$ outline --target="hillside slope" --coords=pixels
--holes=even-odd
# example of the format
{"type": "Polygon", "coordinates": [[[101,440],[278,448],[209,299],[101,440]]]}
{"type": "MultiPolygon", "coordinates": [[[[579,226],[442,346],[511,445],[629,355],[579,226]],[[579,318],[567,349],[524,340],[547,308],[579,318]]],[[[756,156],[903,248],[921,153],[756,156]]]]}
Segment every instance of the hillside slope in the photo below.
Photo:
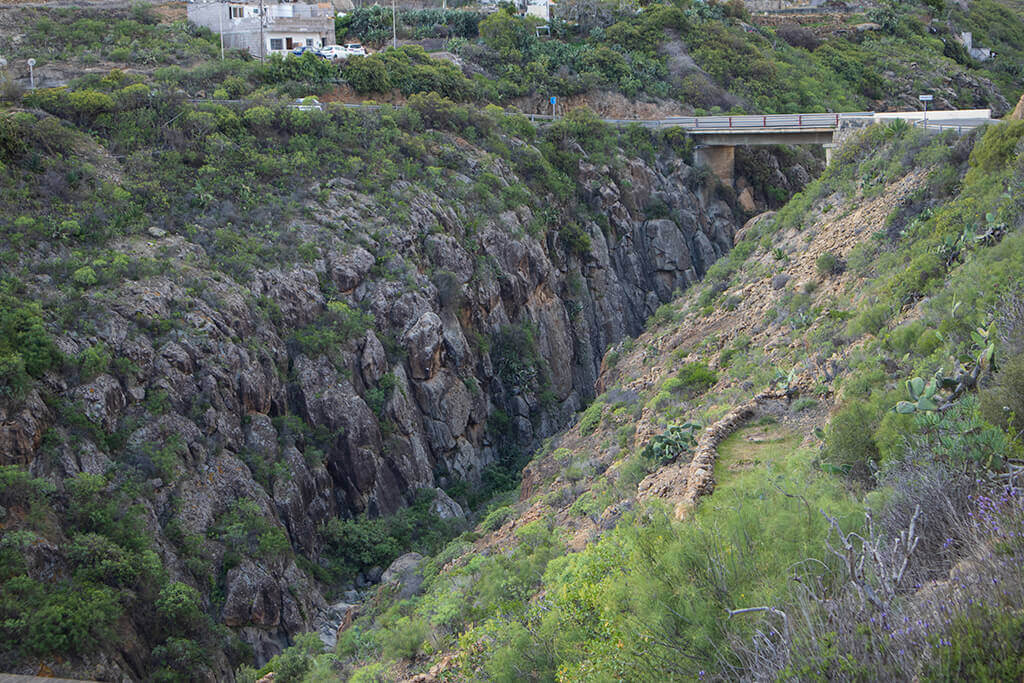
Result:
{"type": "MultiPolygon", "coordinates": [[[[419,567],[423,586],[409,594],[407,578],[394,578],[343,632],[333,666],[343,678],[354,660],[358,676],[421,680],[603,679],[610,676],[634,680],[798,676],[793,671],[830,671],[829,678],[856,679],[856,671],[902,680],[916,670],[1015,671],[1023,656],[1010,637],[970,638],[971,629],[1001,621],[970,606],[980,599],[1008,607],[1024,589],[1020,575],[992,554],[994,526],[1018,529],[1016,493],[988,510],[993,528],[964,527],[957,521],[1000,484],[1020,459],[1019,424],[992,401],[1020,401],[1017,373],[1023,336],[1017,292],[1024,276],[1021,245],[1024,210],[1020,123],[965,137],[925,135],[897,124],[856,134],[824,175],[778,213],[740,231],[737,246],[711,269],[702,284],[656,314],[647,332],[606,355],[599,394],[574,428],[547,443],[525,470],[520,496],[492,510],[479,528],[419,567]],[[860,533],[881,548],[915,521],[921,552],[911,553],[903,582],[884,584],[885,574],[855,575],[825,543],[841,543],[836,530],[861,530],[866,510],[877,522],[860,533]],[[688,420],[708,424],[714,478],[695,502],[687,488],[696,450],[686,436],[688,420]],[[920,586],[930,580],[951,614],[926,633],[910,627],[897,634],[880,613],[919,618],[930,609],[920,586]],[[903,380],[936,374],[957,379],[929,407],[893,410],[908,395],[903,380]],[[985,581],[1007,581],[998,599],[979,583],[955,584],[959,562],[971,562],[985,581]],[[818,650],[821,624],[838,620],[840,651],[818,650]],[[781,630],[777,615],[799,610],[806,622],[781,630]],[[865,584],[886,592],[882,602],[857,602],[865,584]],[[1001,371],[993,375],[984,349],[990,339],[1001,371]],[[729,609],[756,608],[751,617],[729,619],[729,609]],[[788,587],[795,567],[808,592],[788,587]],[[953,652],[942,647],[947,638],[965,638],[953,652]]],[[[882,572],[890,559],[867,557],[873,572],[882,572]]]]}

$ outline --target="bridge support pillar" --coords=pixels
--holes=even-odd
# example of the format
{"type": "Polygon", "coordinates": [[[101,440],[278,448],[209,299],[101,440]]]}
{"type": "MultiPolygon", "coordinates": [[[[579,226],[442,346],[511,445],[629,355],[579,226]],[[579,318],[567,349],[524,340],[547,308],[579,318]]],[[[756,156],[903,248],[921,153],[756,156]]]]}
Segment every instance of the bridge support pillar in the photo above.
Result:
{"type": "Polygon", "coordinates": [[[835,150],[840,146],[831,142],[830,144],[822,144],[825,151],[826,166],[831,163],[835,150]]]}
{"type": "Polygon", "coordinates": [[[696,165],[706,165],[722,183],[732,186],[734,179],[734,167],[735,147],[723,145],[711,145],[696,148],[694,156],[696,165]]]}

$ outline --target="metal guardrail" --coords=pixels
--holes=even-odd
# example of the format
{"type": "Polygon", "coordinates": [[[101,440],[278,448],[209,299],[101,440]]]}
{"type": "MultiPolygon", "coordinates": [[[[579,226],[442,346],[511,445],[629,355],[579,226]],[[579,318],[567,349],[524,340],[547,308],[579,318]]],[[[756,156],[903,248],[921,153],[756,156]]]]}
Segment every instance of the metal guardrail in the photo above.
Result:
{"type": "Polygon", "coordinates": [[[958,123],[954,124],[948,123],[935,123],[918,120],[911,122],[911,125],[924,128],[927,130],[935,130],[941,132],[947,130],[956,130],[958,135],[966,131],[972,130],[982,125],[986,125],[989,121],[978,122],[958,123]]]}
{"type": "MultiPolygon", "coordinates": [[[[616,126],[638,125],[649,128],[678,127],[698,133],[705,132],[719,134],[733,132],[737,133],[767,131],[836,128],[844,121],[875,119],[875,112],[846,112],[842,113],[819,113],[797,114],[691,116],[668,117],[661,119],[629,119],[601,118],[604,123],[616,126]]],[[[927,128],[938,130],[955,129],[959,132],[975,128],[985,122],[958,123],[954,124],[927,122],[927,128]]],[[[536,123],[550,122],[562,118],[547,114],[526,113],[506,109],[505,115],[521,115],[536,123]]],[[[243,105],[245,100],[188,99],[191,104],[243,105]]],[[[340,103],[344,108],[371,111],[379,111],[382,105],[372,104],[340,103]]],[[[912,125],[923,125],[922,120],[911,121],[912,125]]]]}
{"type": "MultiPolygon", "coordinates": [[[[661,119],[628,119],[602,118],[605,123],[622,126],[636,124],[647,127],[680,127],[691,130],[713,130],[717,132],[725,130],[749,131],[753,129],[804,128],[836,128],[843,120],[870,118],[874,116],[874,112],[852,112],[848,113],[827,113],[764,115],[745,115],[692,117],[669,117],[661,119]]],[[[556,118],[549,114],[527,114],[522,114],[532,121],[550,121],[556,118]]]]}

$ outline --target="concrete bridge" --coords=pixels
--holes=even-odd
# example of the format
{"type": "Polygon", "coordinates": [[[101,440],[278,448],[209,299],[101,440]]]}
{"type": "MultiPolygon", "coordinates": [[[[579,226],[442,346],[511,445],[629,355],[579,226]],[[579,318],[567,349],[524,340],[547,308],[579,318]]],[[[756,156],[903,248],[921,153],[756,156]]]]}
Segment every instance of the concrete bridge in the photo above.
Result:
{"type": "Polygon", "coordinates": [[[731,184],[733,180],[735,147],[740,145],[753,146],[814,144],[824,146],[829,161],[834,147],[834,135],[844,121],[853,120],[868,121],[874,115],[870,112],[859,113],[763,115],[695,117],[680,117],[673,124],[687,130],[696,143],[695,162],[708,166],[722,181],[731,184]]]}
{"type": "Polygon", "coordinates": [[[923,112],[871,112],[685,117],[675,117],[653,120],[603,119],[608,123],[621,126],[635,124],[653,128],[674,127],[684,128],[696,143],[695,160],[698,164],[705,164],[723,181],[731,184],[733,180],[735,147],[742,145],[754,146],[815,144],[825,147],[826,160],[830,161],[837,131],[847,125],[858,126],[901,119],[917,126],[924,126],[929,130],[955,129],[962,132],[992,121],[990,109],[923,112]]]}

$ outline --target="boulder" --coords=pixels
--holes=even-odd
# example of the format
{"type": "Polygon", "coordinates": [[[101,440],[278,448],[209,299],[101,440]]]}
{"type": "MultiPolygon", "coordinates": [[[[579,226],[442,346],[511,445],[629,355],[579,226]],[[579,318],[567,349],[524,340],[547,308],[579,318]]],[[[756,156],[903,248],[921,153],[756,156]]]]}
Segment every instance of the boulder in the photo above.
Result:
{"type": "Polygon", "coordinates": [[[411,552],[398,557],[383,573],[380,578],[382,585],[397,587],[397,599],[407,599],[417,594],[422,586],[423,579],[420,567],[424,558],[419,553],[411,552]]]}
{"type": "Polygon", "coordinates": [[[347,253],[339,253],[333,252],[327,255],[327,269],[328,275],[340,292],[348,292],[354,289],[362,282],[373,266],[376,260],[370,252],[361,247],[356,247],[347,253]]]}
{"type": "Polygon", "coordinates": [[[421,315],[405,332],[401,338],[408,351],[411,379],[426,380],[431,379],[440,366],[441,346],[443,325],[439,316],[430,310],[421,315]]]}
{"type": "Polygon", "coordinates": [[[264,296],[274,301],[280,309],[283,322],[289,327],[298,327],[310,324],[322,314],[325,302],[316,273],[310,269],[297,268],[287,272],[279,269],[257,272],[253,278],[252,289],[255,296],[264,296]]]}
{"type": "Polygon", "coordinates": [[[743,210],[749,214],[755,211],[757,207],[750,187],[746,187],[738,195],[737,200],[743,210]]]}
{"type": "Polygon", "coordinates": [[[431,509],[441,520],[456,519],[461,519],[465,518],[465,513],[461,506],[455,501],[443,490],[439,488],[435,488],[435,497],[432,502],[431,509]]]}
{"type": "Polygon", "coordinates": [[[388,364],[385,351],[379,339],[373,331],[369,330],[365,335],[360,361],[360,366],[364,382],[369,385],[376,383],[387,371],[388,364]]]}

